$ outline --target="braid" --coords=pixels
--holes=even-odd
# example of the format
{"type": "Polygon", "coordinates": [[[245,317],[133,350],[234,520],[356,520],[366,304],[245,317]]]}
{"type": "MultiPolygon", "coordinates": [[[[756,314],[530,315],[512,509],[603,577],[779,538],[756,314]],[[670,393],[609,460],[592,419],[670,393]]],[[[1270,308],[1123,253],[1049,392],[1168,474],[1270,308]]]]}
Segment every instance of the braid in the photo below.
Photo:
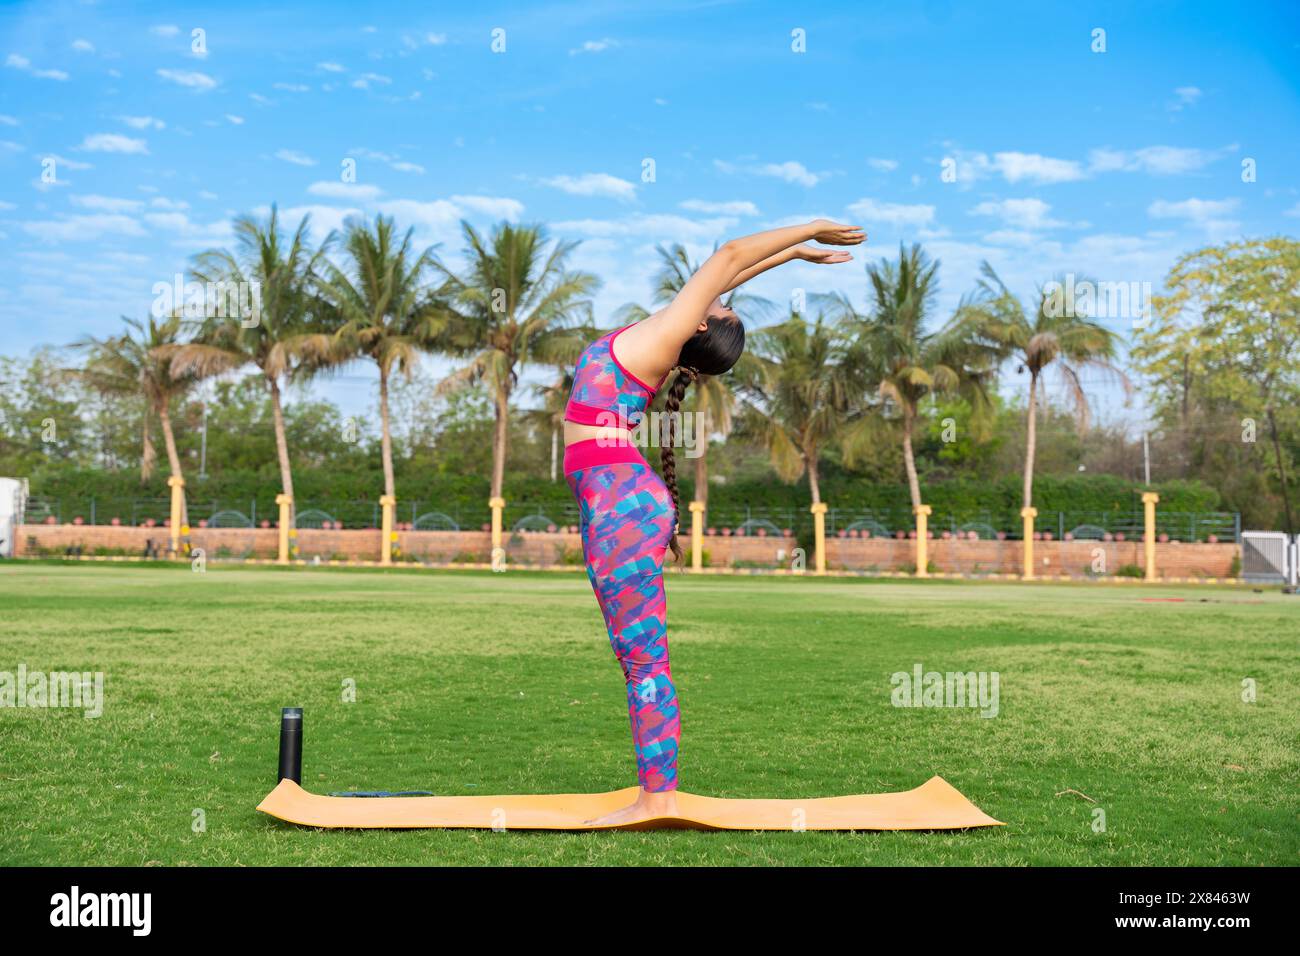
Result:
{"type": "Polygon", "coordinates": [[[680,563],[682,559],[682,553],[677,536],[677,527],[680,515],[675,456],[673,451],[674,435],[674,426],[679,413],[682,400],[689,385],[696,380],[699,374],[697,370],[691,367],[682,367],[667,392],[665,403],[665,409],[668,414],[667,432],[661,451],[662,476],[671,496],[674,510],[674,529],[669,544],[675,562],[680,563]]]}

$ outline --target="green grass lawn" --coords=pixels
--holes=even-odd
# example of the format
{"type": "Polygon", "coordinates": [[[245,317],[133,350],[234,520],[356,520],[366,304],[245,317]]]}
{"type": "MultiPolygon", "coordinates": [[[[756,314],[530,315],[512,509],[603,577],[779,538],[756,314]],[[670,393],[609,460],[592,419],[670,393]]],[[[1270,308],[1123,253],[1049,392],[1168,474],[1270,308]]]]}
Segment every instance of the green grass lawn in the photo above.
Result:
{"type": "Polygon", "coordinates": [[[1149,865],[1296,864],[1300,843],[1297,815],[1300,599],[1246,588],[669,577],[671,654],[683,711],[682,788],[713,796],[800,797],[910,789],[938,773],[1006,826],[963,833],[496,833],[489,831],[314,831],[280,823],[253,810],[274,782],[280,706],[305,706],[304,785],[310,790],[425,789],[441,794],[596,792],[636,783],[621,679],[585,576],[573,574],[244,569],[6,563],[0,566],[0,669],[104,671],[107,703],[99,720],[71,710],[0,709],[0,864],[133,865],[402,864],[698,864],[1149,865]],[[999,714],[986,719],[970,708],[894,708],[890,675],[918,664],[935,671],[998,671],[999,714]],[[1257,702],[1242,702],[1245,678],[1257,681],[1257,702]],[[356,702],[341,701],[346,680],[356,681],[356,702]],[[1105,831],[1094,833],[1094,807],[1105,811],[1105,831]],[[193,833],[194,811],[205,814],[206,832],[193,833]]]}

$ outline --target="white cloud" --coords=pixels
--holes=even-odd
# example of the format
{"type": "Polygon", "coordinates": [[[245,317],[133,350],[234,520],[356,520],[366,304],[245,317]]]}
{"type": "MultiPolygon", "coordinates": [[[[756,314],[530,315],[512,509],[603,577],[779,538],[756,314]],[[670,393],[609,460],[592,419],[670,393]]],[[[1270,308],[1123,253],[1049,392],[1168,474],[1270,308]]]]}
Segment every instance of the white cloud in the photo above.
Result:
{"type": "Polygon", "coordinates": [[[5,66],[26,72],[30,75],[39,78],[66,81],[70,78],[69,74],[61,70],[53,69],[39,69],[32,67],[31,62],[26,56],[11,53],[6,57],[5,66]]]}
{"type": "Polygon", "coordinates": [[[552,224],[557,231],[576,233],[581,238],[593,237],[600,238],[633,237],[651,243],[659,241],[706,242],[720,239],[736,225],[737,219],[726,217],[698,220],[671,214],[637,214],[622,219],[608,220],[589,219],[563,221],[552,224]]]}
{"type": "Polygon", "coordinates": [[[1082,168],[1078,162],[1047,157],[1037,154],[1030,154],[1015,152],[1002,152],[994,155],[994,165],[1008,183],[1016,183],[1024,180],[1034,183],[1044,184],[1074,181],[1085,178],[1082,168]]]}
{"type": "Polygon", "coordinates": [[[1294,206],[1284,212],[1284,215],[1291,217],[1300,217],[1300,202],[1297,202],[1294,206]]]}
{"type": "Polygon", "coordinates": [[[505,219],[513,222],[518,220],[522,215],[525,207],[523,203],[512,198],[468,195],[452,195],[451,201],[467,210],[497,219],[505,219]]]}
{"type": "Polygon", "coordinates": [[[210,76],[198,71],[188,71],[165,69],[156,70],[158,76],[185,87],[201,91],[211,90],[217,86],[217,82],[210,76]]]}
{"type": "Polygon", "coordinates": [[[1183,220],[1200,229],[1208,239],[1216,241],[1240,235],[1241,223],[1234,219],[1226,218],[1237,210],[1239,203],[1237,199],[1207,200],[1190,198],[1174,202],[1158,200],[1149,205],[1148,213],[1152,218],[1183,220]]]}
{"type": "Polygon", "coordinates": [[[400,160],[400,157],[362,147],[354,147],[349,152],[357,158],[371,159],[385,164],[397,171],[422,174],[426,171],[423,166],[412,162],[400,160]]]}
{"type": "Polygon", "coordinates": [[[178,26],[169,24],[165,25],[157,25],[151,26],[149,32],[157,36],[164,37],[173,37],[178,35],[180,31],[178,26]]]}
{"type": "Polygon", "coordinates": [[[310,91],[310,87],[304,84],[294,84],[282,82],[277,82],[273,84],[273,88],[284,91],[301,93],[310,91]]]}
{"type": "Polygon", "coordinates": [[[1021,230],[1004,229],[993,231],[984,235],[983,240],[990,244],[1002,246],[1029,246],[1039,241],[1040,237],[1037,233],[1021,230]]]}
{"type": "Polygon", "coordinates": [[[800,162],[788,161],[780,164],[764,164],[755,170],[758,174],[778,178],[787,182],[796,183],[810,187],[816,184],[821,178],[819,174],[810,173],[800,162]]]}
{"type": "Polygon", "coordinates": [[[354,88],[363,89],[370,89],[371,84],[390,85],[392,82],[392,78],[379,74],[369,72],[363,74],[351,83],[354,88]]]}
{"type": "Polygon", "coordinates": [[[55,161],[56,167],[65,167],[71,170],[87,170],[93,168],[92,164],[76,160],[65,158],[56,154],[45,154],[41,156],[42,161],[49,159],[55,161]]]}
{"type": "Polygon", "coordinates": [[[577,176],[561,175],[542,179],[542,183],[570,194],[586,196],[602,196],[616,199],[620,201],[630,201],[635,198],[636,188],[634,183],[605,173],[589,173],[577,176]]]}
{"type": "Polygon", "coordinates": [[[165,122],[150,116],[129,116],[126,115],[117,117],[121,122],[135,129],[161,129],[165,128],[165,122]]]}
{"type": "Polygon", "coordinates": [[[164,197],[156,197],[150,201],[151,208],[173,211],[179,211],[188,210],[190,207],[188,202],[181,200],[174,200],[164,197]]]}
{"type": "Polygon", "coordinates": [[[995,153],[991,158],[987,153],[955,150],[944,157],[945,161],[951,160],[956,166],[956,182],[962,186],[968,186],[974,182],[993,176],[999,176],[1011,184],[1023,181],[1038,184],[1049,184],[1074,181],[1086,178],[1086,174],[1081,164],[1075,161],[1011,151],[995,153]]]}
{"type": "Polygon", "coordinates": [[[619,45],[616,40],[607,38],[596,40],[586,40],[580,47],[569,50],[569,55],[572,56],[584,53],[598,53],[610,49],[615,48],[619,45]]]}
{"type": "Polygon", "coordinates": [[[0,114],[0,125],[13,126],[19,125],[19,121],[12,116],[0,114]]]}
{"type": "Polygon", "coordinates": [[[1167,218],[1188,220],[1197,223],[1203,223],[1235,212],[1239,204],[1238,199],[1214,200],[1205,200],[1194,198],[1174,202],[1162,200],[1153,201],[1148,208],[1148,214],[1154,218],[1167,218]]]}
{"type": "Polygon", "coordinates": [[[105,236],[121,236],[140,237],[146,234],[136,218],[120,214],[91,214],[68,216],[53,220],[22,222],[21,226],[24,231],[38,239],[49,242],[97,240],[105,236]]]}
{"type": "Polygon", "coordinates": [[[148,154],[148,149],[145,140],[131,138],[120,134],[104,133],[99,133],[87,136],[79,148],[86,151],[97,152],[133,154],[148,154]]]}
{"type": "Polygon", "coordinates": [[[225,119],[230,123],[234,125],[242,125],[245,121],[243,117],[233,114],[225,114],[225,119]]]}
{"type": "Polygon", "coordinates": [[[139,200],[121,198],[90,194],[84,195],[79,194],[69,196],[70,204],[99,212],[116,213],[123,213],[140,210],[145,204],[139,200]]]}
{"type": "Polygon", "coordinates": [[[1199,88],[1192,86],[1185,86],[1174,89],[1174,93],[1176,97],[1176,101],[1170,105],[1170,109],[1174,111],[1179,111],[1186,107],[1195,105],[1199,100],[1203,94],[1199,88]]]}
{"type": "Polygon", "coordinates": [[[735,216],[760,216],[759,208],[751,201],[735,201],[721,202],[693,199],[679,203],[680,207],[689,211],[718,215],[735,216]]]}
{"type": "Polygon", "coordinates": [[[903,228],[917,228],[926,226],[935,220],[935,206],[923,204],[903,204],[877,200],[872,198],[863,198],[849,205],[847,209],[855,220],[860,220],[869,232],[873,224],[880,223],[903,228]]]}
{"type": "Polygon", "coordinates": [[[1235,151],[1235,146],[1213,151],[1194,148],[1173,147],[1160,145],[1147,147],[1133,151],[1126,151],[1103,148],[1090,151],[1090,161],[1092,170],[1100,172],[1116,171],[1131,172],[1144,172],[1156,175],[1175,175],[1194,171],[1202,168],[1225,153],[1235,151]]]}
{"type": "Polygon", "coordinates": [[[358,202],[370,202],[382,195],[382,190],[374,185],[325,180],[312,183],[307,190],[309,194],[330,198],[350,200],[358,202]]]}
{"type": "Polygon", "coordinates": [[[425,34],[425,43],[436,46],[445,44],[447,40],[446,34],[433,33],[431,32],[425,34]]]}
{"type": "Polygon", "coordinates": [[[739,173],[744,173],[781,179],[787,182],[796,183],[809,187],[816,185],[824,174],[811,173],[802,163],[794,161],[743,166],[722,160],[714,160],[714,165],[719,171],[729,175],[739,173]]]}
{"type": "Polygon", "coordinates": [[[867,158],[868,165],[874,169],[884,172],[890,172],[896,170],[900,164],[897,161],[889,159],[879,158],[867,158]]]}
{"type": "Polygon", "coordinates": [[[71,43],[71,48],[78,53],[93,53],[95,49],[94,45],[90,42],[84,39],[76,39],[71,43]]]}
{"type": "Polygon", "coordinates": [[[970,214],[996,217],[1009,226],[1023,230],[1034,230],[1061,227],[1069,224],[1049,217],[1050,205],[1043,201],[1035,198],[1025,198],[981,202],[970,210],[970,214]]]}
{"type": "Polygon", "coordinates": [[[345,68],[338,63],[326,61],[327,62],[321,62],[316,64],[317,68],[329,72],[340,73],[345,72],[345,68]]]}
{"type": "Polygon", "coordinates": [[[273,155],[277,158],[283,161],[302,166],[313,166],[317,164],[316,160],[298,151],[286,149],[280,149],[273,155]]]}

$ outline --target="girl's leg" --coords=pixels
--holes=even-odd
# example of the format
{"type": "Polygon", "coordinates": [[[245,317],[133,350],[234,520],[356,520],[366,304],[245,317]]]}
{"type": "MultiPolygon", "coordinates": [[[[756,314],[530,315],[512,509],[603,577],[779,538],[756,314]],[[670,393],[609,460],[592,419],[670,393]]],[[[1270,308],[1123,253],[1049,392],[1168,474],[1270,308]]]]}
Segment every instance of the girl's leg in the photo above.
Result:
{"type": "Polygon", "coordinates": [[[672,506],[662,482],[648,465],[623,463],[589,468],[568,476],[582,507],[584,552],[588,574],[604,616],[611,643],[624,674],[639,782],[646,792],[665,793],[676,790],[680,715],[669,663],[662,568],[663,554],[672,531],[672,506]]]}

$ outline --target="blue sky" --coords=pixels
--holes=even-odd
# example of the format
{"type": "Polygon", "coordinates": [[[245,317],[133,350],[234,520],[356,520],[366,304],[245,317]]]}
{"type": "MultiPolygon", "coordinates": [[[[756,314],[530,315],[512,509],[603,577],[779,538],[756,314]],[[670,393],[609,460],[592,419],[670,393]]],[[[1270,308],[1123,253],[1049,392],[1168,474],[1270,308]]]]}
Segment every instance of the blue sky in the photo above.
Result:
{"type": "MultiPolygon", "coordinates": [[[[170,280],[200,248],[229,244],[231,216],[277,204],[293,218],[310,211],[322,233],[353,213],[389,212],[456,263],[461,218],[485,227],[501,219],[546,222],[556,236],[583,241],[573,263],[600,275],[599,320],[627,301],[648,302],[655,243],[683,241],[698,257],[729,236],[820,216],[864,224],[871,241],[856,263],[837,267],[791,266],[761,278],[752,290],[784,302],[793,288],[844,290],[861,305],[865,286],[862,257],[895,254],[899,241],[919,241],[942,262],[942,319],[988,259],[1018,293],[1067,271],[1110,282],[1159,284],[1180,253],[1229,238],[1297,232],[1300,222],[1300,5],[1020,3],[692,3],[661,0],[637,12],[600,0],[546,4],[133,4],[72,1],[0,5],[0,353],[116,331],[121,314],[145,316],[155,282],[170,280]],[[356,161],[357,183],[339,178],[348,157],[356,161]],[[42,182],[42,169],[53,157],[56,183],[42,182]],[[1242,182],[1246,160],[1254,162],[1255,182],[1242,182]],[[643,182],[645,160],[654,160],[654,182],[643,182]],[[504,30],[504,52],[492,50],[497,29],[504,30]]],[[[371,401],[369,371],[360,367],[315,388],[349,409],[371,401]]],[[[1103,414],[1124,416],[1113,390],[1097,389],[1103,414]]],[[[1109,322],[1127,335],[1131,318],[1109,322]]]]}

